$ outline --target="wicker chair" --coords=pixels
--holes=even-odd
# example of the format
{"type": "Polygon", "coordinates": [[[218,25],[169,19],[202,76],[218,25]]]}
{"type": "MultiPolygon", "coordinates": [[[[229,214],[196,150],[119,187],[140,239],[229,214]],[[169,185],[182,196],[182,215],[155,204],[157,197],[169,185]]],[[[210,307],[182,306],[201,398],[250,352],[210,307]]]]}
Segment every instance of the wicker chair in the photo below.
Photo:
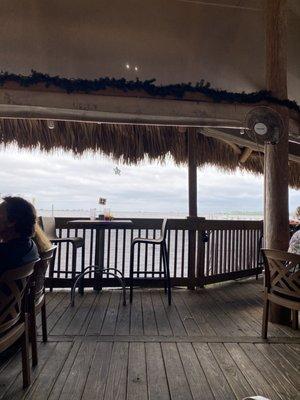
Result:
{"type": "Polygon", "coordinates": [[[168,304],[171,305],[171,285],[169,265],[168,254],[166,243],[167,226],[168,220],[164,219],[162,224],[160,237],[156,239],[141,238],[141,237],[134,238],[131,244],[130,261],[130,303],[132,303],[133,295],[133,282],[134,274],[154,274],[164,278],[165,284],[165,291],[168,295],[168,304]],[[163,271],[152,272],[138,271],[134,271],[134,249],[135,245],[140,243],[156,245],[161,246],[161,255],[163,263],[163,271]]]}
{"type": "Polygon", "coordinates": [[[17,340],[21,339],[22,359],[23,386],[24,388],[30,385],[29,347],[28,324],[28,317],[26,308],[29,281],[34,271],[35,261],[24,266],[4,272],[0,277],[0,352],[4,351],[14,344],[17,340]]]}
{"type": "Polygon", "coordinates": [[[262,328],[262,336],[265,340],[267,337],[268,324],[269,306],[270,302],[283,306],[292,310],[292,314],[293,328],[298,329],[298,312],[300,309],[300,255],[277,250],[263,249],[262,251],[265,261],[265,281],[264,304],[262,328]]]}
{"type": "Polygon", "coordinates": [[[37,345],[36,315],[41,311],[42,330],[42,334],[43,342],[47,342],[47,324],[46,311],[45,292],[45,288],[44,283],[47,270],[50,266],[55,257],[56,246],[54,246],[44,253],[40,254],[41,259],[35,264],[34,271],[33,275],[30,282],[29,309],[29,336],[32,347],[32,365],[34,366],[38,364],[37,345]]]}
{"type": "MultiPolygon", "coordinates": [[[[57,237],[56,232],[55,217],[40,217],[39,219],[42,228],[49,239],[53,244],[66,243],[70,243],[72,246],[72,273],[71,271],[73,283],[75,282],[76,276],[76,269],[77,251],[80,247],[82,249],[81,266],[81,272],[85,271],[84,270],[85,252],[84,243],[84,239],[81,237],[69,237],[61,238],[57,237]]],[[[80,292],[83,293],[83,284],[80,288],[80,292]]],[[[53,278],[53,275],[48,277],[53,278]]],[[[50,286],[51,290],[53,288],[50,286]]]]}

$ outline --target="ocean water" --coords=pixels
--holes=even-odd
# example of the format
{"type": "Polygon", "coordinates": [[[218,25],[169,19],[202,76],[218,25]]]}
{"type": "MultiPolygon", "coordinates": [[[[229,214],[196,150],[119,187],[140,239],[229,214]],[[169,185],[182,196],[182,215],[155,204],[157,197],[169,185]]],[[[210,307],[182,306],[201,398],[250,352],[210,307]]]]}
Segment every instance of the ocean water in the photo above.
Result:
{"type": "MultiPolygon", "coordinates": [[[[123,211],[115,211],[111,210],[113,217],[118,218],[159,218],[181,219],[187,217],[187,213],[174,213],[170,212],[166,213],[152,212],[145,212],[141,211],[137,212],[123,211]]],[[[199,217],[205,217],[206,219],[221,220],[263,220],[263,215],[259,212],[248,212],[232,211],[225,213],[212,213],[200,214],[199,217]]],[[[91,210],[87,210],[77,209],[72,210],[68,209],[64,210],[58,210],[40,209],[38,211],[39,215],[44,216],[67,217],[85,217],[89,218],[91,214],[91,210]]],[[[95,215],[103,214],[103,210],[97,209],[95,215]]]]}

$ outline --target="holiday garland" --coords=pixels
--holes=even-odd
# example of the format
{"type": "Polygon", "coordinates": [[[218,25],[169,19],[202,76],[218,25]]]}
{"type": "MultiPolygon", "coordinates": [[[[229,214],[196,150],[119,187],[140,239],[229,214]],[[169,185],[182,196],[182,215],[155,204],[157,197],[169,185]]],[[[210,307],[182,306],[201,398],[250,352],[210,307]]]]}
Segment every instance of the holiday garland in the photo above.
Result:
{"type": "Polygon", "coordinates": [[[31,70],[31,75],[27,76],[20,75],[4,72],[0,72],[0,86],[2,86],[7,82],[15,82],[23,87],[29,87],[39,84],[43,84],[46,88],[52,86],[59,88],[69,93],[79,92],[88,93],[95,92],[106,89],[117,89],[125,92],[141,90],[154,97],[162,97],[171,96],[177,98],[183,98],[186,94],[191,93],[202,94],[210,98],[215,102],[242,103],[257,103],[263,101],[287,107],[288,108],[300,112],[300,107],[296,102],[287,99],[283,100],[277,98],[271,95],[269,91],[263,90],[251,93],[240,92],[242,93],[229,92],[225,90],[219,90],[211,88],[209,83],[202,80],[194,85],[190,83],[183,83],[164,85],[155,85],[156,79],[142,81],[137,78],[135,81],[128,81],[124,78],[118,79],[105,77],[92,80],[82,79],[74,79],[62,78],[58,76],[52,76],[31,70]]]}

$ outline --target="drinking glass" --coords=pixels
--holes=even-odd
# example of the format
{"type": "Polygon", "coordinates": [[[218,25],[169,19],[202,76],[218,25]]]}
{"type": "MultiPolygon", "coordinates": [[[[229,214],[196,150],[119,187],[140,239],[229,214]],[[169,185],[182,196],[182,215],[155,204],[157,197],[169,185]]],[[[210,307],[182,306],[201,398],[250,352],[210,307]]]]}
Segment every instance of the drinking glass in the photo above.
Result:
{"type": "Polygon", "coordinates": [[[90,209],[90,220],[95,220],[96,218],[96,209],[94,208],[95,209],[90,209]]]}
{"type": "Polygon", "coordinates": [[[109,219],[110,221],[110,209],[108,208],[104,208],[104,220],[108,221],[109,219]]]}

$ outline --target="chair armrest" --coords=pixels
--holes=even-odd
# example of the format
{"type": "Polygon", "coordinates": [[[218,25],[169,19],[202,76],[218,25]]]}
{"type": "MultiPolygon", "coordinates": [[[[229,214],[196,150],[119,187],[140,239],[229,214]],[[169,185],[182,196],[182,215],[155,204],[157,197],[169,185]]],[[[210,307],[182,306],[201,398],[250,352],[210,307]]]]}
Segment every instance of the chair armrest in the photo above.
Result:
{"type": "Polygon", "coordinates": [[[163,240],[163,238],[154,239],[142,238],[138,237],[133,239],[131,244],[132,246],[138,243],[151,244],[161,244],[163,240]]]}
{"type": "Polygon", "coordinates": [[[77,246],[81,246],[85,243],[84,242],[83,238],[56,238],[54,239],[50,239],[50,240],[53,244],[66,243],[71,243],[73,245],[77,246]]]}

